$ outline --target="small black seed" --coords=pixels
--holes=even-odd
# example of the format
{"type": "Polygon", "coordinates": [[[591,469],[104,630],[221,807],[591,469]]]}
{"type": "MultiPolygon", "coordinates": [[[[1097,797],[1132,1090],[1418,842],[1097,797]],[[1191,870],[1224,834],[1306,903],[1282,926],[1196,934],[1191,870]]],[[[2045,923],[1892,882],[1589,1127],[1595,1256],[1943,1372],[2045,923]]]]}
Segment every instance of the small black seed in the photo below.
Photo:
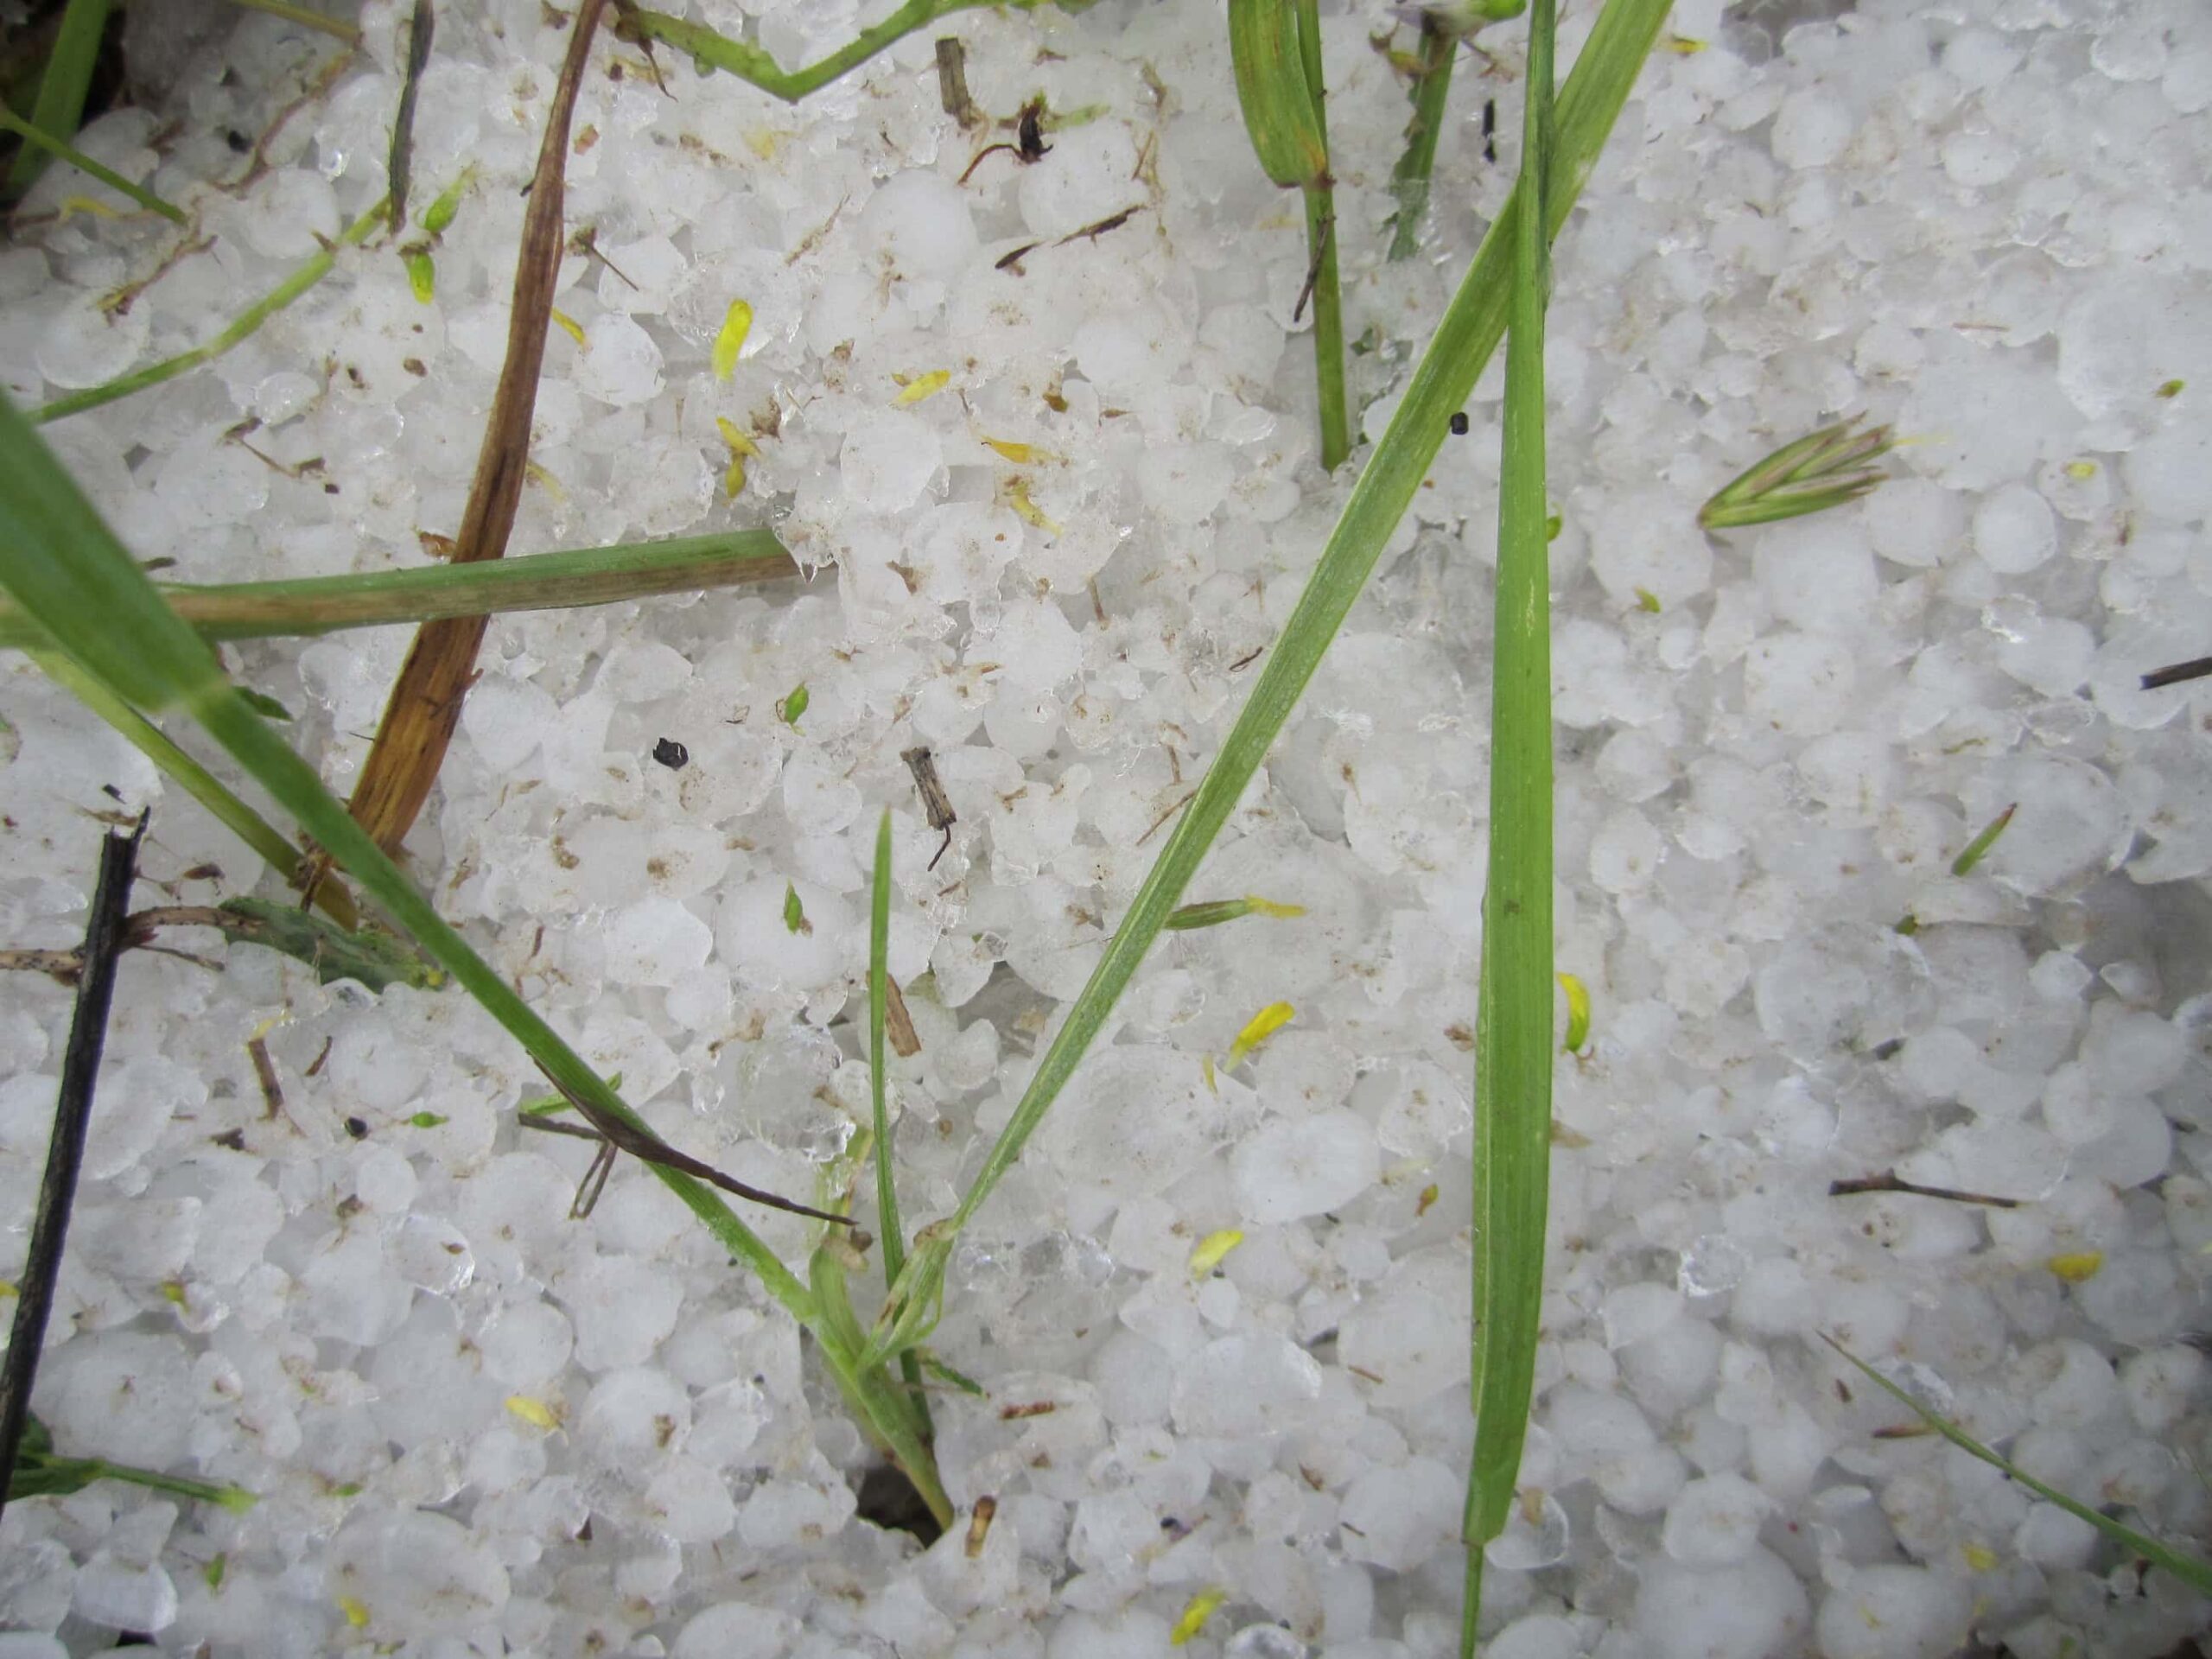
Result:
{"type": "Polygon", "coordinates": [[[652,753],[654,760],[672,770],[679,770],[689,762],[688,748],[683,744],[669,738],[662,738],[657,741],[652,753]]]}
{"type": "Polygon", "coordinates": [[[1469,430],[1470,423],[1467,415],[1463,411],[1453,412],[1450,418],[1449,429],[1453,435],[1465,435],[1469,430]]]}
{"type": "Polygon", "coordinates": [[[234,153],[245,154],[252,149],[252,141],[245,134],[233,128],[226,130],[225,137],[227,145],[234,153]]]}
{"type": "Polygon", "coordinates": [[[365,1121],[357,1116],[349,1116],[345,1121],[345,1127],[348,1135],[358,1141],[367,1137],[371,1129],[365,1121]]]}

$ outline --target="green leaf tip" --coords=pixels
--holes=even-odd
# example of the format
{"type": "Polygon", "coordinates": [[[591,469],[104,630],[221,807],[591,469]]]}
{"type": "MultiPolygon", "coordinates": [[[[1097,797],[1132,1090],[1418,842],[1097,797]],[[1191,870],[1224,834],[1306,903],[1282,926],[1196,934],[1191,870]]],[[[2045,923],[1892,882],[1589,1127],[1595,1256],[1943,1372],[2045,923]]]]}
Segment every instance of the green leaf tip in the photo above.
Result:
{"type": "Polygon", "coordinates": [[[1964,877],[1969,874],[1988,854],[2009,825],[2018,808],[2018,802],[2009,804],[1978,834],[1954,860],[1950,868],[1953,877],[1964,877]]]}
{"type": "Polygon", "coordinates": [[[1871,464],[1896,446],[1887,425],[1859,429],[1855,420],[1832,424],[1773,451],[1735,478],[1707,500],[1699,513],[1699,523],[1707,530],[1749,527],[1828,510],[1867,494],[1888,476],[1886,469],[1871,464]]]}
{"type": "Polygon", "coordinates": [[[1196,903],[1181,906],[1169,915],[1163,926],[1173,931],[1190,931],[1217,926],[1251,915],[1288,919],[1305,915],[1305,906],[1274,902],[1256,895],[1247,895],[1238,899],[1196,903]]]}
{"type": "Polygon", "coordinates": [[[793,885],[787,882],[782,911],[783,922],[790,933],[811,935],[812,925],[806,917],[802,902],[793,885]]]}

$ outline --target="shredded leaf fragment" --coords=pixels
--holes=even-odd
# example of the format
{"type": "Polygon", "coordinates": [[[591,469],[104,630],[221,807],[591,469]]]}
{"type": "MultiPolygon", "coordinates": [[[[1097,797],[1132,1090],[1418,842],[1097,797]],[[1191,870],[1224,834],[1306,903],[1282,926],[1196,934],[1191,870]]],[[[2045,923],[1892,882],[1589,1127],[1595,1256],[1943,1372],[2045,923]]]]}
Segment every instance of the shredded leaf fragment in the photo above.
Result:
{"type": "Polygon", "coordinates": [[[360,1600],[349,1595],[340,1594],[336,1599],[337,1604],[349,1625],[357,1629],[365,1627],[371,1620],[370,1610],[360,1600]]]}
{"type": "Polygon", "coordinates": [[[1273,1034],[1295,1018],[1295,1009],[1288,1001],[1277,1001],[1264,1007],[1246,1024],[1232,1044],[1226,1063],[1232,1067],[1254,1052],[1273,1034]]]}
{"type": "Polygon", "coordinates": [[[712,371],[717,380],[727,381],[732,377],[747,339],[753,319],[753,308],[749,302],[739,297],[731,302],[713,346],[711,358],[712,371]]]}
{"type": "Polygon", "coordinates": [[[1423,1188],[1418,1197],[1415,1213],[1416,1220],[1422,1216],[1436,1203],[1441,1190],[1437,1183],[1430,1183],[1423,1188]]]}
{"type": "Polygon", "coordinates": [[[411,1115],[406,1121],[410,1126],[425,1129],[433,1128],[442,1125],[450,1120],[445,1116],[427,1110],[423,1110],[411,1115]]]}
{"type": "Polygon", "coordinates": [[[1212,1272],[1228,1255],[1244,1241],[1246,1236],[1241,1230],[1225,1229],[1208,1234],[1192,1252],[1189,1265],[1193,1278],[1203,1278],[1212,1272]]]}
{"type": "Polygon", "coordinates": [[[1978,1542],[1969,1541],[1961,1546],[1961,1553],[1970,1570],[1978,1573],[1993,1571],[1999,1563],[1999,1559],[1994,1551],[1978,1542]]]}
{"type": "Polygon", "coordinates": [[[806,917],[802,902],[793,885],[787,883],[782,912],[784,924],[790,933],[810,935],[813,931],[812,925],[806,917]]]}
{"type": "Polygon", "coordinates": [[[776,704],[776,711],[779,718],[796,729],[799,720],[810,705],[810,696],[807,684],[802,682],[776,704]]]}
{"type": "Polygon", "coordinates": [[[1662,612],[1662,603],[1656,595],[1649,589],[1642,587],[1637,587],[1634,589],[1640,609],[1646,613],[1656,614],[1662,612]]]}
{"type": "Polygon", "coordinates": [[[570,336],[580,350],[588,349],[588,344],[585,330],[576,321],[555,307],[550,310],[550,320],[570,336]]]}
{"type": "Polygon", "coordinates": [[[203,1568],[203,1580],[211,1592],[219,1592],[226,1574],[227,1564],[227,1552],[219,1552],[208,1560],[203,1568]]]}
{"type": "Polygon", "coordinates": [[[402,251],[402,259],[408,274],[411,293],[418,303],[429,304],[434,301],[435,289],[435,269],[434,260],[427,249],[416,247],[402,251]]]}
{"type": "Polygon", "coordinates": [[[2179,378],[2168,379],[2157,388],[2155,394],[2158,398],[2169,400],[2178,396],[2185,388],[2186,381],[2179,378]]]}

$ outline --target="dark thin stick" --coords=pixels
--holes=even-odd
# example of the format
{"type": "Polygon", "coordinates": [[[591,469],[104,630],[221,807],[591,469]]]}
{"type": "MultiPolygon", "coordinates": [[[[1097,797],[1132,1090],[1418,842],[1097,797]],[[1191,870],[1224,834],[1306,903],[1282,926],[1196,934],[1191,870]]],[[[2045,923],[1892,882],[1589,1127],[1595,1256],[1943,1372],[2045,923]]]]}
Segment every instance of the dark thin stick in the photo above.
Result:
{"type": "MultiPolygon", "coordinates": [[[[599,1136],[616,1149],[627,1152],[642,1161],[674,1169],[750,1202],[836,1224],[851,1225],[849,1217],[816,1209],[749,1185],[667,1144],[649,1132],[632,1125],[570,1090],[541,1063],[540,1069],[568,1103],[588,1120],[599,1136]]],[[[577,1133],[571,1127],[550,1125],[532,1116],[521,1120],[551,1133],[577,1133]]]]}
{"type": "Polygon", "coordinates": [[[972,100],[964,76],[964,45],[957,36],[944,36],[935,41],[935,54],[939,79],[941,107],[963,128],[979,124],[983,118],[972,100]]]}
{"type": "Polygon", "coordinates": [[[1322,234],[1316,243],[1305,281],[1294,308],[1293,322],[1297,323],[1313,293],[1322,271],[1325,258],[1333,234],[1333,214],[1323,219],[1322,234]]]}
{"type": "Polygon", "coordinates": [[[2212,675],[2212,657],[2205,657],[2174,664],[2141,676],[2141,688],[2146,690],[2158,689],[2212,675]]]}
{"type": "Polygon", "coordinates": [[[105,841],[83,952],[83,969],[65,1057],[55,1118],[9,1348],[0,1371],[0,1508],[13,1481],[50,1313],[85,1147],[118,962],[128,927],[128,904],[146,820],[143,813],[129,836],[110,834],[105,841]]]}
{"type": "Polygon", "coordinates": [[[2006,1209],[2018,1208],[2019,1200],[1911,1182],[1899,1178],[1892,1169],[1861,1178],[1832,1181],[1827,1192],[1831,1197],[1891,1192],[2006,1209]]]}
{"type": "Polygon", "coordinates": [[[1001,270],[1011,270],[1017,276],[1024,274],[1020,263],[1024,257],[1044,245],[1040,240],[1027,244],[1002,257],[995,263],[995,268],[1001,270]]]}
{"type": "Polygon", "coordinates": [[[406,74],[394,124],[388,170],[391,199],[390,230],[395,238],[404,227],[411,162],[411,139],[420,81],[429,56],[435,29],[432,0],[415,0],[406,74]]]}
{"type": "Polygon", "coordinates": [[[1054,245],[1064,245],[1079,239],[1096,239],[1101,235],[1121,227],[1137,213],[1144,210],[1147,204],[1138,203],[1061,237],[1054,245]]]}

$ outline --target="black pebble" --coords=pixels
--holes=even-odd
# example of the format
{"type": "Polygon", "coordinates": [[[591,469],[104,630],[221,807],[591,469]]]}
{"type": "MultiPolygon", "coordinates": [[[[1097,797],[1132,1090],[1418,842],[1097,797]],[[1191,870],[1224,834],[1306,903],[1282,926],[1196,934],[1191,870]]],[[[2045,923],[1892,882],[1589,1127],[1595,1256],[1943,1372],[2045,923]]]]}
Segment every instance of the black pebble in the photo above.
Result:
{"type": "Polygon", "coordinates": [[[1453,435],[1465,435],[1469,430],[1470,423],[1467,415],[1463,411],[1457,411],[1451,416],[1449,423],[1449,429],[1453,435]]]}
{"type": "Polygon", "coordinates": [[[226,130],[225,137],[227,146],[235,154],[246,154],[252,149],[252,141],[243,133],[233,128],[226,130]]]}
{"type": "Polygon", "coordinates": [[[370,1132],[370,1128],[365,1121],[357,1116],[349,1116],[345,1121],[345,1127],[348,1135],[358,1141],[366,1138],[370,1132]]]}
{"type": "Polygon", "coordinates": [[[679,770],[688,763],[689,757],[687,747],[673,740],[663,738],[657,741],[652,753],[654,760],[672,770],[679,770]]]}

